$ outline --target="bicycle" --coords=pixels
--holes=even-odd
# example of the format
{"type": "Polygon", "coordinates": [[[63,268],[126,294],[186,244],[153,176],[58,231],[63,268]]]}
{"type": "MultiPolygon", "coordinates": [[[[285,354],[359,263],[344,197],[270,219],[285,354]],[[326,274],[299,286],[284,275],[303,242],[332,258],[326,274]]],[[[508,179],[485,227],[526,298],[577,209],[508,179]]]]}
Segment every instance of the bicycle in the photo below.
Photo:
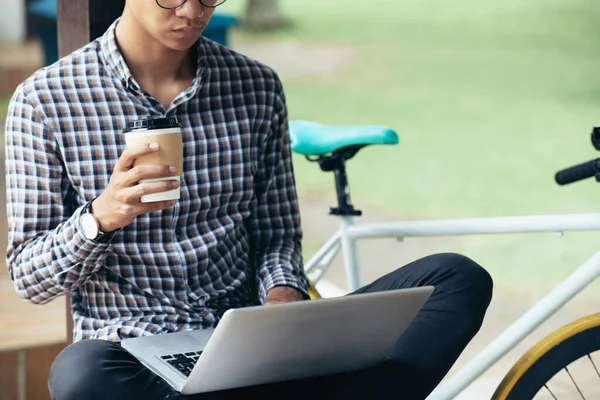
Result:
{"type": "MultiPolygon", "coordinates": [[[[363,214],[352,205],[345,166],[363,147],[378,144],[393,145],[400,142],[394,130],[384,126],[338,127],[326,126],[306,121],[291,121],[290,128],[292,150],[318,164],[322,171],[334,173],[338,205],[330,209],[330,214],[340,218],[340,229],[305,263],[305,269],[311,283],[310,298],[322,297],[315,287],[341,249],[349,291],[357,290],[361,285],[356,245],[357,240],[368,238],[399,238],[433,236],[577,231],[600,230],[600,214],[547,215],[416,221],[401,221],[355,224],[354,218],[363,214]]],[[[600,362],[594,362],[591,354],[600,349],[600,312],[574,321],[551,333],[535,345],[511,368],[494,393],[492,400],[518,400],[531,399],[538,394],[550,393],[552,399],[558,399],[548,383],[558,372],[565,370],[573,381],[581,398],[585,398],[568,369],[579,359],[591,363],[596,378],[600,378],[600,362]]],[[[454,398],[504,355],[600,275],[600,253],[599,251],[526,312],[449,379],[438,386],[426,400],[444,400],[454,398]]],[[[600,183],[600,158],[559,172],[554,176],[558,184],[564,185],[595,176],[600,183]]],[[[594,127],[591,137],[593,146],[600,151],[600,127],[594,127]]]]}

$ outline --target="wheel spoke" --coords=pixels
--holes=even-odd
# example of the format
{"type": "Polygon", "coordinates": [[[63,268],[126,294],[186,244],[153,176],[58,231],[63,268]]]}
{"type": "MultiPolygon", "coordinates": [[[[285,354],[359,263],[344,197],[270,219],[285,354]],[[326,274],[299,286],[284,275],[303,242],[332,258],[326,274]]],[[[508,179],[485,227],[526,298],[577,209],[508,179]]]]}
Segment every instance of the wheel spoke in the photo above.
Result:
{"type": "Polygon", "coordinates": [[[592,357],[591,358],[591,354],[588,354],[588,358],[592,364],[596,372],[596,373],[600,379],[600,373],[592,357]]]}
{"type": "Polygon", "coordinates": [[[564,368],[564,369],[567,373],[575,387],[583,400],[585,400],[585,398],[579,387],[575,381],[571,373],[567,367],[564,368]]]}
{"type": "Polygon", "coordinates": [[[544,386],[548,392],[553,398],[554,400],[558,400],[557,398],[550,389],[547,385],[548,384],[544,384],[544,386]]]}

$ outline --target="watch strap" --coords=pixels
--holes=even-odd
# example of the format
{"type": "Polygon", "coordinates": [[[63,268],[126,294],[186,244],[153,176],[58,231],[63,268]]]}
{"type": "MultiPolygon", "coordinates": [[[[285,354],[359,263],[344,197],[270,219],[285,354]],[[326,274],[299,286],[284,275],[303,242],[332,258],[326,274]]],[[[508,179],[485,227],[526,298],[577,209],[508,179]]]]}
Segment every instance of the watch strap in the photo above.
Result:
{"type": "MultiPolygon", "coordinates": [[[[100,243],[107,243],[111,241],[116,231],[116,230],[109,232],[102,232],[99,228],[97,237],[91,240],[93,240],[100,243]]],[[[95,199],[95,198],[86,203],[82,211],[82,213],[87,213],[92,214],[92,204],[95,199]]]]}

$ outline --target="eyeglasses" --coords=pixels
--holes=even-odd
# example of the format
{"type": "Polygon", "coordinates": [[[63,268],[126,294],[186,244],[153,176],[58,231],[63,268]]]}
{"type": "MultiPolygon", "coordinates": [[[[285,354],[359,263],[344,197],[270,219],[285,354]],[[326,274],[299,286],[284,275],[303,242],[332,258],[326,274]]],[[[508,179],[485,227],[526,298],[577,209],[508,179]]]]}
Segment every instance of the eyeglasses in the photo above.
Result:
{"type": "MultiPolygon", "coordinates": [[[[155,0],[158,6],[164,9],[174,9],[180,7],[185,4],[187,0],[155,0]]],[[[202,6],[209,8],[214,8],[223,4],[227,0],[199,0],[202,6]]]]}

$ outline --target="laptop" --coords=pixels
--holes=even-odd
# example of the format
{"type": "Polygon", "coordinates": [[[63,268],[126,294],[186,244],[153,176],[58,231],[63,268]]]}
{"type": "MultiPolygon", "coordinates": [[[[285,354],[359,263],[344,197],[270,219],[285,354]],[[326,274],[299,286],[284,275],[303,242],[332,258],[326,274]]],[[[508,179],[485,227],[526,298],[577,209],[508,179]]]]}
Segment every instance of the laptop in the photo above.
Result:
{"type": "Polygon", "coordinates": [[[262,306],[232,309],[225,312],[216,328],[125,339],[120,344],[144,365],[167,382],[177,391],[183,394],[194,394],[325,375],[366,368],[381,363],[433,292],[433,286],[423,287],[262,306]]]}

